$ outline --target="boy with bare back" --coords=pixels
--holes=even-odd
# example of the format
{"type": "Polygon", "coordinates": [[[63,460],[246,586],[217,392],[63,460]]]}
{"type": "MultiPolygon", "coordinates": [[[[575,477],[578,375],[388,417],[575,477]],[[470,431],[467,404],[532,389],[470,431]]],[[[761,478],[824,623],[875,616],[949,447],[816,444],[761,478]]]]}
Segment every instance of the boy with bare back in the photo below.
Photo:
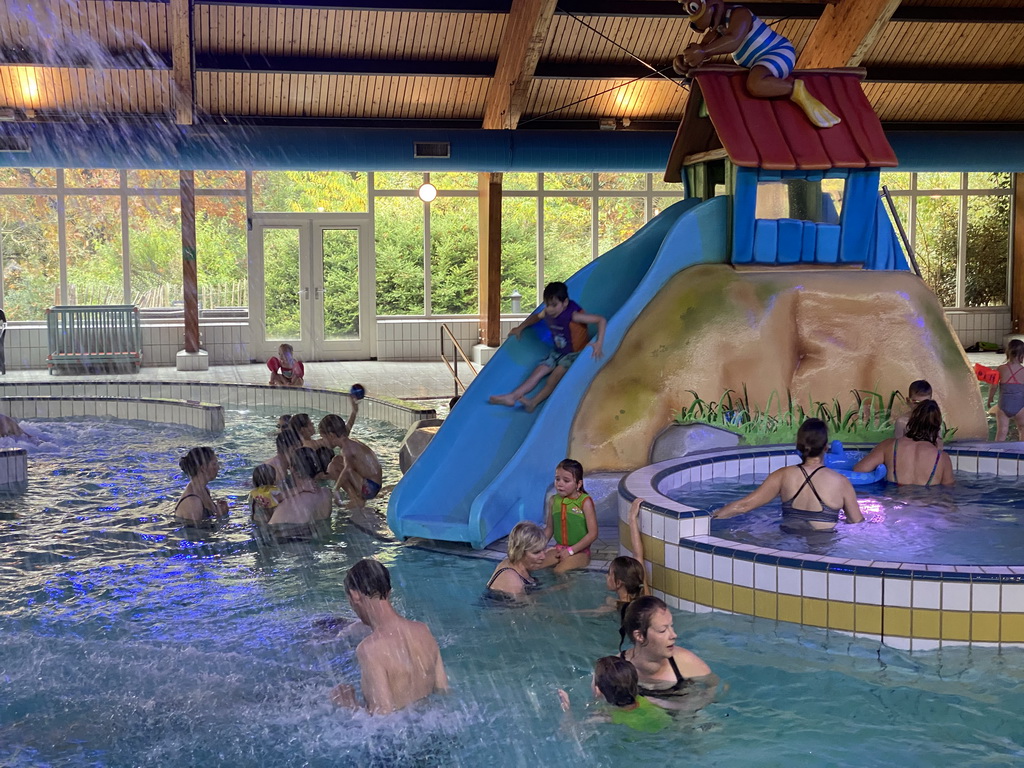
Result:
{"type": "Polygon", "coordinates": [[[352,409],[347,425],[337,414],[330,414],[321,419],[319,426],[320,442],[326,447],[339,449],[340,453],[332,460],[327,470],[328,477],[335,480],[335,491],[344,490],[349,497],[351,509],[365,507],[365,502],[375,498],[382,488],[382,470],[379,460],[371,449],[360,441],[351,438],[350,434],[358,412],[358,399],[351,397],[352,409]]]}
{"type": "MultiPolygon", "coordinates": [[[[435,692],[448,691],[448,681],[438,645],[429,628],[423,623],[409,620],[397,614],[390,602],[391,582],[387,568],[376,560],[364,558],[349,570],[344,582],[350,604],[359,618],[372,632],[357,646],[356,655],[361,671],[361,687],[366,709],[372,714],[389,714],[405,708],[435,692]]],[[[361,708],[354,687],[342,684],[332,689],[331,698],[337,705],[355,709],[361,708]]]]}

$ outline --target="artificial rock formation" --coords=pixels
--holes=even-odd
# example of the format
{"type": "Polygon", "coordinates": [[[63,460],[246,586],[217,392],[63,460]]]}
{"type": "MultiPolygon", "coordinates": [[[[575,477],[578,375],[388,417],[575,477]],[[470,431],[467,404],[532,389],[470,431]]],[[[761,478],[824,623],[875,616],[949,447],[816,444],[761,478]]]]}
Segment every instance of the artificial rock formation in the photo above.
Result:
{"type": "Polygon", "coordinates": [[[909,273],[851,269],[816,269],[741,271],[722,265],[703,265],[684,270],[665,285],[626,334],[615,354],[592,382],[579,407],[571,433],[569,453],[591,471],[627,471],[646,464],[652,442],[678,411],[692,403],[691,389],[705,400],[718,400],[728,388],[742,395],[745,384],[751,404],[764,408],[771,396],[785,403],[788,390],[795,401],[806,405],[810,400],[853,404],[853,389],[874,391],[886,397],[894,390],[905,392],[912,379],[929,380],[948,426],[957,428],[956,439],[987,439],[988,429],[979,388],[966,358],[935,297],[920,279],[909,273]]]}

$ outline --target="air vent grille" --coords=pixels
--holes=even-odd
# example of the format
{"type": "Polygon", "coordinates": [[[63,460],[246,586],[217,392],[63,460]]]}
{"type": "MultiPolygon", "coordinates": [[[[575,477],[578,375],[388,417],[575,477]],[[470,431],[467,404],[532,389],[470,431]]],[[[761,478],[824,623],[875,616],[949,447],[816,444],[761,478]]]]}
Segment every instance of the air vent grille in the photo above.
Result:
{"type": "Polygon", "coordinates": [[[433,158],[450,158],[450,142],[414,142],[414,158],[418,159],[433,158]]]}

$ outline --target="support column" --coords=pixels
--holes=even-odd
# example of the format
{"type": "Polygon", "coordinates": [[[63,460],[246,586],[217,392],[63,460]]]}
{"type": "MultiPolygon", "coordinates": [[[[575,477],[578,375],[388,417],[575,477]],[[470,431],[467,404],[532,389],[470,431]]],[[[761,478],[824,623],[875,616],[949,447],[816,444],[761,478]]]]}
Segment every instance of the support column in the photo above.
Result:
{"type": "MultiPolygon", "coordinates": [[[[501,304],[501,220],[502,198],[502,173],[479,173],[478,178],[479,206],[479,279],[480,301],[480,346],[493,350],[501,344],[500,314],[501,304]]],[[[485,353],[478,352],[473,356],[482,362],[486,362],[485,353]]]]}
{"type": "Polygon", "coordinates": [[[1011,273],[1010,296],[1011,322],[1012,333],[1017,334],[1024,333],[1024,173],[1014,173],[1013,214],[1013,238],[1011,254],[1011,273]]]}
{"type": "Polygon", "coordinates": [[[184,308],[184,350],[178,352],[176,360],[178,370],[208,370],[208,354],[200,349],[199,339],[198,288],[197,280],[194,171],[182,169],[179,173],[181,224],[183,294],[184,308]]]}

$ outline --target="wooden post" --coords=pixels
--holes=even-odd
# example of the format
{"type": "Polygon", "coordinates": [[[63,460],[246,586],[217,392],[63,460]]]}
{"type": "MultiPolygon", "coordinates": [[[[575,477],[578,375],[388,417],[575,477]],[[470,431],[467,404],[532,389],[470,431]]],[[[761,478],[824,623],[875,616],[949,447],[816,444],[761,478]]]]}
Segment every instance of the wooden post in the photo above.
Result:
{"type": "Polygon", "coordinates": [[[502,173],[478,173],[479,210],[479,267],[481,343],[491,347],[498,347],[501,343],[500,320],[501,296],[501,220],[502,198],[502,173]]]}
{"type": "Polygon", "coordinates": [[[179,174],[181,222],[184,316],[184,347],[186,353],[194,354],[199,352],[198,285],[197,280],[194,171],[182,169],[179,174]]]}
{"type": "Polygon", "coordinates": [[[1014,173],[1013,214],[1013,239],[1011,255],[1011,268],[1010,301],[1012,328],[1013,333],[1024,333],[1024,173],[1014,173]]]}

